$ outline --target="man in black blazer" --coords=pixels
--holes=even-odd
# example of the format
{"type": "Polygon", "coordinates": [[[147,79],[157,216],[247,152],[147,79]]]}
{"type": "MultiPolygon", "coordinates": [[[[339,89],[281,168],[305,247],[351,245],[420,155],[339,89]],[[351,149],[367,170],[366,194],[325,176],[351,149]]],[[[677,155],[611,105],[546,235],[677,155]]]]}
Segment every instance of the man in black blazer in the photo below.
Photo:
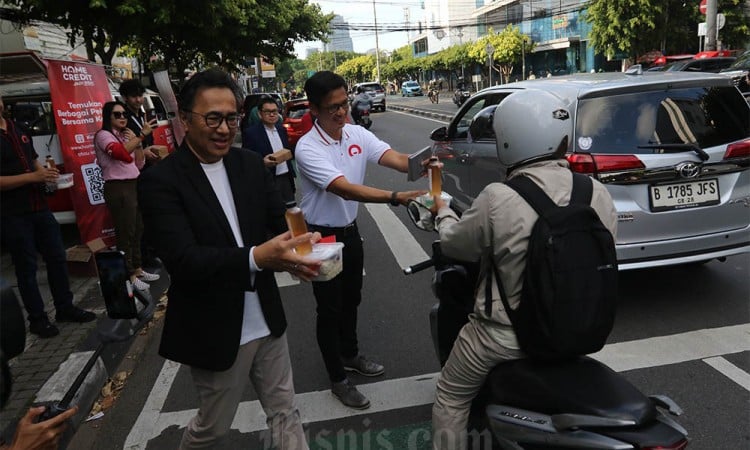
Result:
{"type": "Polygon", "coordinates": [[[200,410],[187,426],[180,445],[181,449],[210,447],[229,430],[247,379],[251,380],[266,414],[274,445],[278,449],[307,449],[298,411],[294,403],[294,386],[285,332],[286,321],[273,271],[287,271],[303,279],[316,276],[320,263],[297,255],[292,249],[301,242],[319,239],[319,235],[306,234],[293,239],[286,229],[283,203],[272,177],[257,154],[230,147],[239,126],[240,90],[224,71],[213,69],[193,75],[180,92],[180,117],[186,129],[186,136],[179,149],[139,178],[139,200],[147,235],[171,276],[168,305],[159,353],[166,358],[189,366],[200,401],[200,410]]]}
{"type": "Polygon", "coordinates": [[[287,133],[279,119],[279,108],[275,100],[269,96],[262,96],[258,105],[258,111],[261,121],[251,125],[242,130],[242,143],[243,147],[254,151],[263,156],[264,163],[274,176],[283,199],[286,204],[290,206],[295,203],[294,170],[290,160],[280,162],[271,156],[275,152],[282,149],[290,149],[287,133]]]}

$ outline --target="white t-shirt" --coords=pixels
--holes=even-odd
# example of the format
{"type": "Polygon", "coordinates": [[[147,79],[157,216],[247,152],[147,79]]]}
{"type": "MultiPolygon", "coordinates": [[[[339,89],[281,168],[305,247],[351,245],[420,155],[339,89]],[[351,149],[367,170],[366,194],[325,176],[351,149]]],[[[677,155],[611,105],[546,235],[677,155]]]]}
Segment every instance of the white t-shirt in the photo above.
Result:
{"type": "MultiPolygon", "coordinates": [[[[224,212],[229,223],[238,246],[243,248],[244,242],[240,230],[235,204],[223,160],[210,164],[200,163],[224,212]]],[[[268,336],[270,332],[261,308],[257,292],[245,291],[244,296],[244,308],[240,346],[253,340],[268,336]]],[[[255,276],[252,269],[259,270],[255,264],[251,249],[250,260],[251,276],[255,276]]]]}
{"type": "MultiPolygon", "coordinates": [[[[277,130],[275,126],[269,128],[268,126],[264,125],[265,131],[269,140],[270,145],[273,152],[277,151],[283,148],[283,145],[277,130]]],[[[289,171],[288,166],[286,162],[279,164],[275,167],[275,175],[281,175],[286,173],[289,171]]]]}
{"type": "Polygon", "coordinates": [[[345,199],[335,194],[326,191],[327,187],[336,179],[343,176],[352,184],[363,184],[368,162],[377,163],[385,152],[390,149],[390,145],[382,141],[369,131],[360,126],[345,124],[342,133],[342,141],[337,141],[330,137],[316,122],[311,130],[297,142],[295,153],[302,193],[300,206],[308,223],[322,226],[341,227],[348,225],[356,219],[359,202],[345,199]]]}

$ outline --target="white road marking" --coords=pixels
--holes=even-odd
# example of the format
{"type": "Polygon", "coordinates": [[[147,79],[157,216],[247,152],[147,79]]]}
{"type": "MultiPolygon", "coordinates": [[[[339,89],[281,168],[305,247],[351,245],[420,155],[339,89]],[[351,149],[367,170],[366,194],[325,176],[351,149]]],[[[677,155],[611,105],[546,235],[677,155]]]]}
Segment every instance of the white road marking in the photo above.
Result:
{"type": "Polygon", "coordinates": [[[703,361],[730,379],[742,387],[746,390],[750,391],[750,374],[749,374],[722,357],[705,358],[703,361]]]}
{"type": "MultiPolygon", "coordinates": [[[[750,391],[750,376],[718,356],[750,350],[750,323],[739,325],[694,331],[633,341],[610,344],[593,356],[618,372],[698,360],[702,360],[750,391]]],[[[428,374],[361,385],[357,387],[371,400],[372,405],[368,410],[359,411],[345,407],[333,397],[329,390],[301,393],[296,396],[301,415],[305,423],[328,421],[340,418],[431,404],[434,398],[434,388],[438,373],[428,374]]],[[[142,410],[127,438],[123,448],[130,450],[146,449],[148,441],[158,436],[169,426],[184,427],[195,414],[197,409],[169,412],[162,412],[168,393],[181,365],[166,360],[142,410]]],[[[388,206],[377,204],[367,204],[366,208],[373,217],[400,267],[405,267],[429,257],[409,231],[388,206]]],[[[241,402],[231,428],[244,433],[255,432],[266,428],[265,417],[258,401],[241,402]]],[[[276,274],[280,285],[288,286],[289,280],[285,280],[283,274],[276,274]]]]}
{"type": "MultiPolygon", "coordinates": [[[[733,326],[702,330],[607,345],[603,350],[592,356],[608,365],[618,372],[667,365],[696,360],[703,360],[746,389],[750,390],[750,375],[715,355],[750,351],[750,323],[733,326]]],[[[328,390],[297,394],[296,399],[304,423],[311,423],[430,404],[434,399],[434,388],[438,372],[423,375],[359,385],[359,389],[371,400],[372,406],[366,410],[354,410],[346,407],[336,400],[328,390]]],[[[127,439],[124,448],[130,450],[145,449],[148,441],[159,435],[169,426],[184,427],[198,409],[161,413],[157,411],[162,407],[172,379],[167,382],[166,378],[176,376],[176,369],[166,366],[173,363],[167,361],[142,412],[127,439]]],[[[258,400],[241,402],[231,428],[246,434],[266,429],[265,418],[258,400]]]]}
{"type": "Polygon", "coordinates": [[[622,371],[673,364],[727,354],[750,350],[750,324],[739,325],[693,331],[674,335],[649,338],[636,341],[624,342],[607,345],[602,350],[592,356],[617,371],[622,371]]]}
{"type": "Polygon", "coordinates": [[[161,412],[172,384],[181,365],[172,361],[166,360],[158,376],[141,412],[134,425],[127,437],[123,449],[145,449],[149,440],[160,434],[163,429],[157,429],[156,425],[163,414],[161,412]]]}
{"type": "Polygon", "coordinates": [[[367,203],[365,207],[373,218],[384,237],[386,242],[394,256],[398,265],[402,268],[429,259],[429,255],[423,250],[420,244],[416,241],[411,233],[395,214],[390,207],[383,204],[371,204],[367,203]]]}

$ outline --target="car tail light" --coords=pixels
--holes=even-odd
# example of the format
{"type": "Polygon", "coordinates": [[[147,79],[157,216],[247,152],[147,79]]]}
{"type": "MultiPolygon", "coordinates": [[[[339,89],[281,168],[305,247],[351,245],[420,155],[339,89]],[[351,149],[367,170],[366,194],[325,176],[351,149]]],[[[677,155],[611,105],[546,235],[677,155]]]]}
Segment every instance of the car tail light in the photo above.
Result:
{"type": "Polygon", "coordinates": [[[743,158],[750,157],[750,139],[742,141],[733,143],[728,145],[726,151],[724,155],[724,159],[743,158]]]}
{"type": "Polygon", "coordinates": [[[667,446],[656,446],[642,447],[642,450],[684,450],[688,445],[687,439],[683,439],[679,441],[667,446]]]}
{"type": "Polygon", "coordinates": [[[606,155],[598,154],[594,155],[586,153],[573,153],[566,155],[571,168],[574,172],[592,174],[606,172],[640,169],[646,168],[643,163],[636,155],[606,155]]]}

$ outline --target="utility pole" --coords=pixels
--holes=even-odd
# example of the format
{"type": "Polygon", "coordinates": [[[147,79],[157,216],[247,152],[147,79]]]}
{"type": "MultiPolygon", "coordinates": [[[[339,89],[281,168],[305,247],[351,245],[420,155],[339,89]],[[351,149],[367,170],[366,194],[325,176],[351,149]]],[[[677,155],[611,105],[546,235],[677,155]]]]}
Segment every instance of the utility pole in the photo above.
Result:
{"type": "Polygon", "coordinates": [[[486,51],[488,55],[488,77],[489,86],[492,86],[492,68],[494,48],[491,43],[488,42],[485,48],[486,51]]]}
{"type": "Polygon", "coordinates": [[[381,75],[380,74],[379,42],[378,33],[377,17],[376,12],[376,7],[375,0],[373,0],[373,5],[374,25],[375,31],[376,53],[376,64],[377,82],[380,82],[381,75]]]}
{"type": "Polygon", "coordinates": [[[718,9],[717,0],[707,0],[706,5],[706,32],[705,51],[713,51],[717,50],[717,36],[718,32],[717,27],[717,15],[718,9]]]}

